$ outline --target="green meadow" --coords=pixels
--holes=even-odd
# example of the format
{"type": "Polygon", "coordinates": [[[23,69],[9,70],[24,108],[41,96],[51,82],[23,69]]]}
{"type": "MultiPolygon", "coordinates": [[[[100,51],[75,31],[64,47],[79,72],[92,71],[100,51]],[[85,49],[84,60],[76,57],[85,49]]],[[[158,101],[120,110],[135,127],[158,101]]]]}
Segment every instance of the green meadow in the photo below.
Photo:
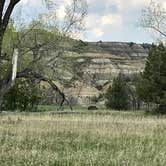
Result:
{"type": "Polygon", "coordinates": [[[129,112],[101,111],[96,113],[76,114],[55,114],[53,115],[49,113],[29,114],[2,114],[0,117],[0,165],[3,166],[162,166],[166,165],[166,119],[163,115],[159,117],[150,115],[145,115],[144,112],[129,112]]]}

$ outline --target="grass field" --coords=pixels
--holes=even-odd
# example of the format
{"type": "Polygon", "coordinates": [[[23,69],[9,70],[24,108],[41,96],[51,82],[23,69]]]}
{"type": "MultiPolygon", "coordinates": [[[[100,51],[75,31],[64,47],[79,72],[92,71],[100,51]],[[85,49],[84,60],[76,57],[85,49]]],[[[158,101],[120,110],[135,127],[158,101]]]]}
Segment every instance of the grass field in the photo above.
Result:
{"type": "Polygon", "coordinates": [[[112,112],[107,113],[79,114],[71,114],[66,115],[32,114],[26,115],[20,114],[14,115],[0,115],[0,166],[166,166],[166,117],[146,116],[141,112],[136,113],[130,112],[112,112]]]}

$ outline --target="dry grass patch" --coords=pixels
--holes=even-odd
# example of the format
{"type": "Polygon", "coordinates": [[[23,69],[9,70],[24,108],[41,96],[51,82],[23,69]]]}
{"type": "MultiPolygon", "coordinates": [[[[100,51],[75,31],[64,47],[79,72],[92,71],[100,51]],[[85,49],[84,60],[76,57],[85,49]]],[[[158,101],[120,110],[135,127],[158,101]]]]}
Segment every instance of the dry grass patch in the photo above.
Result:
{"type": "Polygon", "coordinates": [[[12,165],[21,166],[28,165],[37,166],[41,165],[45,166],[48,165],[52,166],[60,165],[58,166],[65,165],[77,166],[84,165],[106,165],[116,165],[130,165],[132,166],[143,165],[147,166],[166,165],[166,161],[165,157],[166,153],[166,118],[158,118],[154,116],[150,116],[146,117],[141,114],[124,112],[112,112],[106,115],[104,114],[97,114],[53,115],[55,116],[47,115],[6,115],[0,117],[0,165],[7,166],[12,165]]]}

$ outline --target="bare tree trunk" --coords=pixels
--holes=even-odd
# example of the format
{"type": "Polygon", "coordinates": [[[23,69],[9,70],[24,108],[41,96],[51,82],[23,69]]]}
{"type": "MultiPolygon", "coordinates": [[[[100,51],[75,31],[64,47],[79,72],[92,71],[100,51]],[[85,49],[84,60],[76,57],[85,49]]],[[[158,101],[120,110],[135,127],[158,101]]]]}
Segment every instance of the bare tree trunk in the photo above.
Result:
{"type": "Polygon", "coordinates": [[[14,84],[17,74],[17,67],[18,55],[18,51],[19,50],[15,49],[14,50],[12,61],[12,79],[11,77],[12,81],[11,79],[12,84],[14,84]]]}
{"type": "Polygon", "coordinates": [[[17,72],[17,65],[18,55],[18,51],[19,50],[15,49],[13,54],[12,63],[12,69],[9,69],[9,73],[8,76],[3,79],[1,84],[0,91],[0,112],[2,112],[2,105],[4,98],[5,95],[10,89],[14,84],[16,78],[17,72]]]}

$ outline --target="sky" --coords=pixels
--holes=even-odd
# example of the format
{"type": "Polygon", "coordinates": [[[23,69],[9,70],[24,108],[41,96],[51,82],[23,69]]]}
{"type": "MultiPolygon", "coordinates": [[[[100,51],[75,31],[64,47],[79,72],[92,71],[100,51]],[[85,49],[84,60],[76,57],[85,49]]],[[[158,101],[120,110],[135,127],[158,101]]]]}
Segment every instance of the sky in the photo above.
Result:
{"type": "MultiPolygon", "coordinates": [[[[141,14],[142,9],[150,3],[150,0],[88,0],[88,13],[85,19],[85,30],[80,36],[81,39],[87,41],[100,41],[98,40],[107,41],[117,41],[126,42],[147,43],[151,43],[155,40],[153,35],[148,31],[147,31],[140,26],[140,22],[141,14]]],[[[33,17],[37,17],[38,13],[44,12],[45,10],[42,0],[21,0],[21,1],[17,8],[21,7],[25,9],[24,15],[26,15],[26,19],[33,17]]],[[[58,4],[57,12],[57,16],[59,19],[63,19],[65,15],[65,6],[66,4],[70,5],[71,0],[55,0],[58,4]]],[[[166,9],[166,0],[155,0],[161,2],[163,7],[166,9]]]]}

